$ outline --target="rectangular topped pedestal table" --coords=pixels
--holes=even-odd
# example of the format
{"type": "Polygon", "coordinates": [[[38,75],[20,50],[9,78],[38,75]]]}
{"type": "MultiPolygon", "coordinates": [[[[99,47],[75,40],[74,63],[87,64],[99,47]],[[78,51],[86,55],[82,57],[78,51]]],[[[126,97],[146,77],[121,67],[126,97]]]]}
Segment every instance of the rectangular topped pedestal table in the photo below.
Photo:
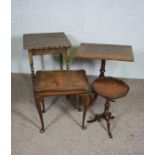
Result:
{"type": "MultiPolygon", "coordinates": [[[[121,45],[105,44],[87,43],[81,43],[81,44],[76,53],[75,59],[86,59],[95,60],[93,59],[101,60],[100,74],[99,77],[100,78],[104,77],[105,70],[106,60],[125,61],[133,62],[134,60],[134,58],[132,48],[130,45],[121,45]]],[[[94,96],[92,100],[90,105],[96,101],[98,95],[94,92],[94,96]]]]}
{"type": "Polygon", "coordinates": [[[106,60],[126,61],[128,61],[133,62],[134,60],[132,49],[132,47],[128,45],[119,45],[107,44],[103,44],[85,43],[81,43],[81,44],[78,50],[77,49],[76,58],[79,59],[96,59],[101,60],[101,64],[100,73],[99,77],[104,77],[105,68],[105,64],[106,60]]]}

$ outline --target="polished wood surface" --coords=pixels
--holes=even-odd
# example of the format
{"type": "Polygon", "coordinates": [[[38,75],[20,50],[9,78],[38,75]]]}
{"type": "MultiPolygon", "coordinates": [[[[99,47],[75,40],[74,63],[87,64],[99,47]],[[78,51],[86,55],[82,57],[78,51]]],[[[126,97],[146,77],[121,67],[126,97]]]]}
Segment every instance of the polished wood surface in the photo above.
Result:
{"type": "Polygon", "coordinates": [[[81,44],[76,54],[76,58],[87,59],[95,59],[106,60],[110,60],[127,61],[134,61],[133,53],[132,48],[131,46],[127,45],[119,45],[107,44],[103,44],[87,43],[81,43],[81,44]]]}
{"type": "Polygon", "coordinates": [[[110,106],[110,101],[113,102],[115,102],[115,98],[116,99],[126,96],[129,90],[129,86],[124,82],[121,80],[111,77],[103,77],[96,79],[93,83],[93,91],[94,91],[96,95],[95,94],[95,99],[93,99],[91,103],[96,101],[95,100],[97,99],[97,95],[104,96],[102,97],[106,98],[106,104],[105,102],[104,112],[100,114],[95,114],[95,117],[91,120],[86,121],[89,123],[92,123],[96,121],[101,121],[102,118],[105,119],[106,123],[107,123],[108,133],[109,137],[112,138],[112,135],[110,129],[110,120],[115,118],[109,110],[110,106]]]}
{"type": "Polygon", "coordinates": [[[67,67],[65,68],[69,69],[68,53],[71,45],[69,41],[64,33],[42,33],[40,34],[24,34],[23,38],[24,48],[28,49],[29,58],[31,73],[33,88],[35,102],[38,112],[41,123],[41,128],[40,132],[45,132],[43,116],[43,114],[41,114],[45,112],[44,98],[48,96],[59,95],[78,95],[82,97],[84,107],[83,112],[82,125],[82,129],[85,129],[85,120],[88,104],[89,106],[90,99],[89,101],[88,89],[89,87],[87,77],[84,71],[82,70],[76,71],[66,70],[62,70],[63,68],[62,64],[62,55],[64,55],[67,67]],[[60,56],[60,68],[61,70],[53,71],[46,71],[48,70],[43,71],[39,71],[35,72],[34,68],[34,64],[33,57],[37,55],[44,55],[46,54],[59,54],[60,56]]]}
{"type": "Polygon", "coordinates": [[[65,47],[69,48],[71,45],[70,41],[68,39],[65,34],[66,33],[60,32],[56,32],[58,33],[38,33],[34,34],[36,33],[30,34],[24,34],[23,39],[24,48],[29,49],[40,49],[57,48],[61,48],[65,47]]]}
{"type": "Polygon", "coordinates": [[[85,71],[83,70],[71,71],[73,70],[64,70],[60,71],[37,71],[36,76],[34,83],[34,87],[35,91],[39,92],[48,91],[65,91],[80,90],[84,92],[85,93],[87,93],[88,89],[89,89],[88,84],[89,86],[88,81],[85,75],[85,71]]]}
{"type": "Polygon", "coordinates": [[[110,77],[103,77],[105,78],[100,78],[96,79],[93,83],[93,88],[97,94],[106,98],[111,99],[116,99],[120,98],[124,96],[128,93],[129,89],[129,86],[121,80],[116,78],[110,77]]]}

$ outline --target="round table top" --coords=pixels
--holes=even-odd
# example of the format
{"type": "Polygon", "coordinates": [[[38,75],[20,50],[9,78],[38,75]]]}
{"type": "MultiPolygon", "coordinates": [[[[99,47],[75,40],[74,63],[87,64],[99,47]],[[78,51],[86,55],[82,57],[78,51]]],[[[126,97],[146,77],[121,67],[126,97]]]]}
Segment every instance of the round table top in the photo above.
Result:
{"type": "Polygon", "coordinates": [[[126,96],[126,94],[127,94],[129,90],[129,86],[126,83],[119,79],[111,77],[104,77],[96,79],[93,83],[93,88],[95,92],[99,95],[104,97],[108,99],[115,99],[120,98],[126,96]]]}

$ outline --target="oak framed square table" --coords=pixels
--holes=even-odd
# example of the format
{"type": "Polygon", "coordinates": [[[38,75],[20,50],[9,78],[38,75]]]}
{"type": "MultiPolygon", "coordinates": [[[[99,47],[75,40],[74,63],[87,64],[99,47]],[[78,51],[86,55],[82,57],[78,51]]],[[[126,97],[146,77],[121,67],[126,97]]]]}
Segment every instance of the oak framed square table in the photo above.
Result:
{"type": "Polygon", "coordinates": [[[80,59],[96,59],[101,60],[100,74],[99,77],[104,77],[105,67],[106,60],[124,61],[134,62],[134,58],[132,48],[130,45],[123,45],[105,44],[87,43],[81,43],[81,44],[76,53],[76,54],[75,58],[80,59]]]}
{"type": "MultiPolygon", "coordinates": [[[[60,56],[60,66],[62,70],[63,68],[63,54],[67,55],[68,57],[69,53],[69,50],[71,46],[71,44],[64,32],[58,32],[56,33],[40,33],[24,34],[23,36],[23,40],[24,48],[27,49],[28,49],[29,55],[37,55],[54,54],[59,54],[60,56]]],[[[68,61],[65,62],[67,63],[66,65],[67,67],[65,68],[69,69],[69,65],[68,61]]],[[[32,73],[33,72],[33,68],[31,68],[32,73]]]]}

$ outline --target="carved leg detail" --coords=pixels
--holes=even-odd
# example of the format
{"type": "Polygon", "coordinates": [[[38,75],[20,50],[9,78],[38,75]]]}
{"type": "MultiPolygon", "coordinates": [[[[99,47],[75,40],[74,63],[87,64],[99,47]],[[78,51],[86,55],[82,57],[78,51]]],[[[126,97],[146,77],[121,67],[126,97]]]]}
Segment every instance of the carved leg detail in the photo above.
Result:
{"type": "Polygon", "coordinates": [[[82,128],[83,130],[86,129],[85,123],[85,119],[87,111],[88,106],[90,102],[90,98],[88,94],[82,94],[81,96],[83,103],[83,115],[82,124],[82,128]]]}
{"type": "Polygon", "coordinates": [[[106,61],[105,60],[101,60],[101,65],[99,78],[100,78],[104,77],[105,67],[105,63],[106,61]]]}
{"type": "Polygon", "coordinates": [[[35,99],[35,103],[37,108],[40,119],[42,127],[40,130],[41,133],[45,132],[44,128],[44,124],[42,112],[41,105],[41,100],[39,99],[35,99]]]}
{"type": "Polygon", "coordinates": [[[106,120],[107,124],[108,132],[110,138],[112,138],[112,135],[110,129],[110,120],[108,120],[110,119],[106,120]]]}
{"type": "Polygon", "coordinates": [[[110,104],[108,98],[105,104],[105,108],[103,113],[101,114],[96,114],[94,118],[94,119],[86,121],[89,123],[92,123],[96,121],[100,121],[102,117],[104,120],[105,118],[106,124],[107,122],[108,133],[110,138],[112,138],[112,135],[110,129],[110,119],[114,119],[116,117],[112,116],[111,112],[109,112],[110,104]]]}
{"type": "Polygon", "coordinates": [[[110,119],[113,119],[114,117],[115,116],[111,116],[111,112],[109,112],[110,104],[108,98],[105,104],[105,109],[103,114],[103,118],[106,120],[108,131],[109,137],[112,138],[112,135],[110,129],[110,119]]]}

